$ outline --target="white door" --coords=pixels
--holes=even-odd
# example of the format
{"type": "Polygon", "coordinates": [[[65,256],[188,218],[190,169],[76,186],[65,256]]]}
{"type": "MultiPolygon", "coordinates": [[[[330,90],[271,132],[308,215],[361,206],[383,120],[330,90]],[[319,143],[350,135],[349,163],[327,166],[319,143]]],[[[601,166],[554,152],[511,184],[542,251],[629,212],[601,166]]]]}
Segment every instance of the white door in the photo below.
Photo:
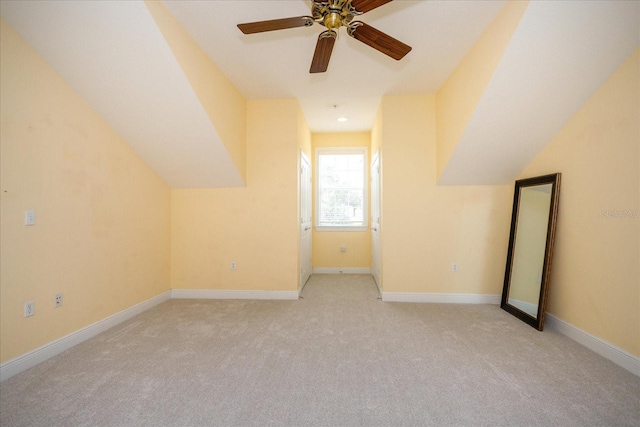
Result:
{"type": "Polygon", "coordinates": [[[311,228],[312,224],[312,179],[310,162],[304,153],[301,151],[300,188],[300,266],[301,266],[299,291],[301,291],[311,274],[312,270],[312,232],[311,228]]]}
{"type": "Polygon", "coordinates": [[[370,188],[371,196],[371,224],[372,270],[372,274],[377,285],[380,291],[382,291],[381,274],[381,259],[380,236],[381,231],[380,210],[381,202],[380,173],[379,152],[376,152],[373,156],[371,167],[371,184],[370,188]]]}

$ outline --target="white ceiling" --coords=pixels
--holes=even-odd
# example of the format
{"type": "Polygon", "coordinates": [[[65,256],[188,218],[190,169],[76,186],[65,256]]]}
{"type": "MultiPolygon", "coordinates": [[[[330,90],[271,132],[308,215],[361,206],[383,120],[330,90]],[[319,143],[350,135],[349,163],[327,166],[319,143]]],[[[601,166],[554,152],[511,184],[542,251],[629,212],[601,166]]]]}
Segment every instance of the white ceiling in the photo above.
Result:
{"type": "Polygon", "coordinates": [[[412,50],[402,61],[396,61],[350,37],[341,27],[327,73],[311,75],[309,70],[318,36],[325,28],[320,25],[249,35],[242,34],[235,25],[246,22],[309,15],[312,2],[305,0],[273,1],[218,1],[202,2],[163,0],[165,5],[244,95],[250,99],[295,97],[299,100],[311,132],[362,131],[371,129],[381,97],[387,94],[435,93],[469,50],[503,5],[505,1],[418,1],[396,0],[356,18],[412,46],[412,50]],[[349,120],[344,123],[336,122],[341,115],[349,120]]]}
{"type": "MultiPolygon", "coordinates": [[[[310,0],[235,1],[231,0],[208,1],[166,0],[162,2],[247,99],[268,98],[298,98],[312,132],[370,130],[382,95],[436,92],[503,6],[505,1],[415,1],[397,0],[362,15],[361,20],[414,47],[399,63],[347,36],[342,28],[327,73],[312,75],[308,72],[320,25],[245,36],[235,27],[239,23],[309,14],[310,0]],[[345,123],[336,122],[339,115],[350,119],[345,123]]],[[[143,2],[139,1],[0,1],[0,13],[69,84],[174,188],[238,186],[243,184],[217,134],[143,2]]],[[[632,1],[532,1],[443,175],[441,184],[485,184],[510,182],[640,42],[640,2],[632,1]]]]}

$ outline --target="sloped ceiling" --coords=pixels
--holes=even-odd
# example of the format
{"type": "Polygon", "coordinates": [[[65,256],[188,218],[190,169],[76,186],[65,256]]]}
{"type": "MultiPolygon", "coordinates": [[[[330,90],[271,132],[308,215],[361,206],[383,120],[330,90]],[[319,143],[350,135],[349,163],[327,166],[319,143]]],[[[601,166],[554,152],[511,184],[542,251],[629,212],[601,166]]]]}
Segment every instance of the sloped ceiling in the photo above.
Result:
{"type": "MultiPolygon", "coordinates": [[[[307,73],[320,26],[245,36],[235,27],[238,23],[309,14],[310,1],[186,1],[162,2],[247,99],[297,97],[312,131],[319,132],[370,130],[381,98],[385,94],[435,93],[504,5],[504,1],[395,1],[367,13],[360,19],[414,47],[411,53],[399,63],[342,34],[337,42],[327,74],[311,75],[307,73]],[[340,115],[350,119],[345,124],[335,121],[340,115]]],[[[0,1],[0,13],[69,84],[124,137],[139,154],[174,188],[222,187],[244,185],[216,131],[142,1],[0,1]]],[[[640,1],[535,1],[531,3],[442,176],[441,184],[487,184],[511,182],[533,157],[621,63],[639,43],[640,1]]]]}
{"type": "Polygon", "coordinates": [[[512,182],[536,155],[633,51],[640,42],[640,2],[608,1],[534,1],[529,4],[516,31],[450,160],[440,179],[438,184],[503,184],[512,182]]]}

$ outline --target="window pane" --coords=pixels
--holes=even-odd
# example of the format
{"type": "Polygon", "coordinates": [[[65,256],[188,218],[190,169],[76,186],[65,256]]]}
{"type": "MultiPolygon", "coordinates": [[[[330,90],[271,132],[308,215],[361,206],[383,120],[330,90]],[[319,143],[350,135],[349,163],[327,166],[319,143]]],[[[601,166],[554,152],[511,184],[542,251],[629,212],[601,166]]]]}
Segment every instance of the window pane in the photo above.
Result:
{"type": "Polygon", "coordinates": [[[321,190],[320,199],[321,206],[320,217],[321,221],[336,222],[350,222],[357,221],[362,222],[364,218],[364,211],[362,191],[358,190],[328,189],[321,190]]]}
{"type": "Polygon", "coordinates": [[[354,188],[362,188],[363,186],[363,181],[364,177],[362,171],[352,171],[348,172],[348,183],[347,187],[354,188]]]}
{"type": "Polygon", "coordinates": [[[331,155],[331,156],[334,160],[335,169],[338,170],[343,170],[343,171],[348,169],[348,156],[346,155],[331,155]]]}
{"type": "Polygon", "coordinates": [[[365,214],[366,210],[364,205],[365,201],[365,158],[364,154],[347,153],[343,154],[325,154],[318,152],[318,225],[325,226],[361,226],[366,224],[365,214]]]}
{"type": "Polygon", "coordinates": [[[363,156],[361,155],[348,155],[348,169],[351,170],[363,170],[363,156]]]}

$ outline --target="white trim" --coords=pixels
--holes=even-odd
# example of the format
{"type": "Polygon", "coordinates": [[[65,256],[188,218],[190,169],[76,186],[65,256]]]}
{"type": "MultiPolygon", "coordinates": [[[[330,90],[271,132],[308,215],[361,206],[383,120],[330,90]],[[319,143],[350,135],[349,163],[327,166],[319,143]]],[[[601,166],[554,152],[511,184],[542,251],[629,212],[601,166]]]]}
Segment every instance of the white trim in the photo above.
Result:
{"type": "Polygon", "coordinates": [[[71,333],[63,337],[53,341],[6,362],[0,365],[0,381],[3,381],[40,363],[45,361],[127,320],[157,305],[170,299],[170,291],[165,292],[94,323],[71,333]]]}
{"type": "Polygon", "coordinates": [[[551,314],[547,313],[545,322],[547,327],[575,341],[598,354],[624,368],[636,375],[640,377],[640,357],[635,356],[601,339],[578,328],[562,320],[551,314]]]}
{"type": "Polygon", "coordinates": [[[463,304],[492,304],[499,305],[501,300],[501,295],[479,294],[461,294],[445,293],[389,292],[382,291],[382,300],[386,302],[398,302],[421,303],[440,303],[463,304]]]}
{"type": "Polygon", "coordinates": [[[313,267],[313,274],[371,274],[371,270],[370,267],[313,267]]]}
{"type": "Polygon", "coordinates": [[[231,299],[254,300],[297,300],[299,297],[299,290],[288,291],[268,290],[218,290],[204,289],[200,290],[178,289],[173,289],[171,292],[171,299],[214,299],[227,300],[231,299]]]}
{"type": "MultiPolygon", "coordinates": [[[[175,289],[163,293],[133,306],[15,358],[0,365],[0,382],[41,363],[157,305],[170,299],[249,299],[272,300],[298,300],[298,291],[253,291],[231,290],[187,290],[175,289]]],[[[640,358],[629,353],[548,313],[546,313],[546,324],[548,328],[562,334],[640,377],[640,358]]],[[[500,304],[501,295],[473,294],[413,293],[391,292],[381,292],[382,300],[387,302],[434,303],[475,304],[500,304]]],[[[313,268],[314,274],[370,274],[370,268],[350,267],[352,268],[313,268]]]]}
{"type": "Polygon", "coordinates": [[[315,225],[314,227],[315,231],[320,232],[365,232],[369,230],[369,225],[355,226],[333,226],[315,225]]]}

